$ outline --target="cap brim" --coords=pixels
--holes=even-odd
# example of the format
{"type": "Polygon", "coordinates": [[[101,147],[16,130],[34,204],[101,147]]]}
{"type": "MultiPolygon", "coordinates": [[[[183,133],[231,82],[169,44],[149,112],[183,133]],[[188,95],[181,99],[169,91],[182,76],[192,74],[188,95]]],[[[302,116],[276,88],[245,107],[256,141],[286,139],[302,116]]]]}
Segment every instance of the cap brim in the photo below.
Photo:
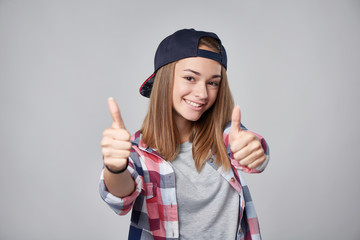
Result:
{"type": "Polygon", "coordinates": [[[155,73],[153,73],[150,77],[145,80],[145,81],[141,86],[139,90],[140,94],[145,97],[148,97],[149,99],[151,92],[152,88],[155,77],[155,73]]]}

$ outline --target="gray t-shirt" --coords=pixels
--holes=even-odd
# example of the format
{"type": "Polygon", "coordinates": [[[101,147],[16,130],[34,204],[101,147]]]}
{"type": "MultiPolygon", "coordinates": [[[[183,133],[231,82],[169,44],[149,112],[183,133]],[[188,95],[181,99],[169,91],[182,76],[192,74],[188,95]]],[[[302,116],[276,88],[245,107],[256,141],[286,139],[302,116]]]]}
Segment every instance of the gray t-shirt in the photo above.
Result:
{"type": "Polygon", "coordinates": [[[179,223],[180,239],[228,239],[235,240],[238,225],[239,203],[239,195],[230,185],[211,165],[206,163],[203,167],[200,173],[197,172],[192,155],[192,144],[189,142],[182,144],[180,154],[171,163],[175,172],[176,182],[176,192],[178,204],[179,223]]]}

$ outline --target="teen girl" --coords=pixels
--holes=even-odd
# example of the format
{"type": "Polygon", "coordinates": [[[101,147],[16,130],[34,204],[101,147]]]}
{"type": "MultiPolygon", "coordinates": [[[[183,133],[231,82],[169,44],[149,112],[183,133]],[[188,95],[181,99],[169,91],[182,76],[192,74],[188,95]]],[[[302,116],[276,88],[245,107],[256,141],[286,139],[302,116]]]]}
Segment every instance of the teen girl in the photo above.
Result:
{"type": "Polygon", "coordinates": [[[155,71],[140,88],[140,93],[146,97],[150,97],[149,109],[140,131],[131,136],[126,130],[117,105],[113,99],[109,98],[109,107],[113,122],[112,126],[104,131],[101,143],[104,163],[100,184],[100,193],[105,202],[118,214],[123,215],[132,210],[129,239],[261,239],[258,222],[249,191],[240,172],[258,173],[264,170],[269,158],[267,145],[262,137],[249,131],[240,123],[241,117],[239,108],[234,106],[226,75],[227,59],[225,50],[216,34],[188,29],[178,31],[164,39],[160,44],[155,55],[155,71]]]}

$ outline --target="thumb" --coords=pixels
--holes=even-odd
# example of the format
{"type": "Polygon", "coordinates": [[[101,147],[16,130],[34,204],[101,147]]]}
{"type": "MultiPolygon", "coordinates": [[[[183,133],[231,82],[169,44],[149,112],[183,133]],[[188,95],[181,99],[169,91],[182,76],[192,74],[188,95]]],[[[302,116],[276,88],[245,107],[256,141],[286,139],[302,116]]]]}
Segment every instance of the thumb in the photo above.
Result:
{"type": "Polygon", "coordinates": [[[112,128],[118,128],[125,129],[124,123],[121,116],[119,108],[114,98],[110,97],[109,99],[108,97],[108,104],[110,113],[113,120],[112,128]]]}
{"type": "Polygon", "coordinates": [[[241,131],[241,113],[240,108],[239,106],[235,106],[233,110],[232,115],[230,131],[230,138],[231,136],[232,135],[238,133],[241,131]]]}

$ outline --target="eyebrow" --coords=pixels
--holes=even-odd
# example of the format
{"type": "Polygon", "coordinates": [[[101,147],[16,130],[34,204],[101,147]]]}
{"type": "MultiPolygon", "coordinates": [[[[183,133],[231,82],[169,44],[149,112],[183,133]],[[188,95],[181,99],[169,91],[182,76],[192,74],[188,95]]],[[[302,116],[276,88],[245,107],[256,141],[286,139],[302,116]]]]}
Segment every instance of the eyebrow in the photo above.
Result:
{"type": "MultiPolygon", "coordinates": [[[[184,69],[184,71],[188,71],[193,73],[198,76],[202,75],[198,72],[191,69],[184,69]]],[[[221,78],[221,75],[216,75],[218,74],[214,75],[210,78],[221,78]]]]}

